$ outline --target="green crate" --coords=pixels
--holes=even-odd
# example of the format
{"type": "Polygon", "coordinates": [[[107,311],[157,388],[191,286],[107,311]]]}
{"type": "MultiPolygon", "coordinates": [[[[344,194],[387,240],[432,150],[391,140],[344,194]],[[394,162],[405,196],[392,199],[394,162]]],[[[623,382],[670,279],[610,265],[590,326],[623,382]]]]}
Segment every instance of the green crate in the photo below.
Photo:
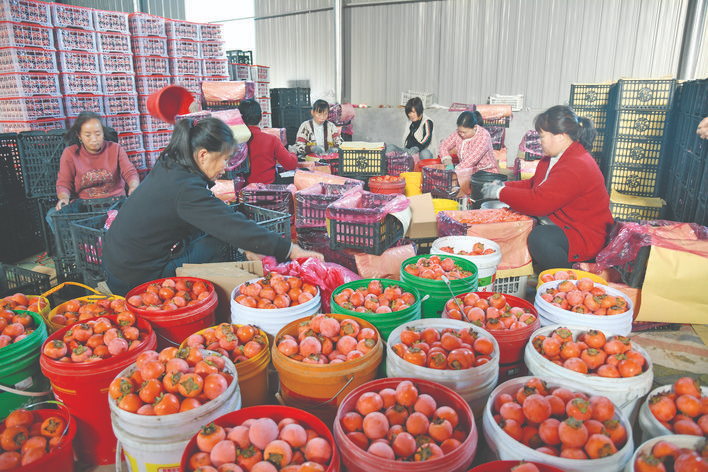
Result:
{"type": "Polygon", "coordinates": [[[571,84],[571,89],[570,93],[569,106],[578,114],[577,108],[603,108],[608,106],[609,102],[609,96],[611,84],[571,84]]]}
{"type": "Polygon", "coordinates": [[[616,98],[613,102],[615,109],[669,109],[673,102],[674,93],[676,88],[676,79],[670,79],[650,80],[632,79],[621,79],[613,87],[611,95],[616,94],[616,98]]]}

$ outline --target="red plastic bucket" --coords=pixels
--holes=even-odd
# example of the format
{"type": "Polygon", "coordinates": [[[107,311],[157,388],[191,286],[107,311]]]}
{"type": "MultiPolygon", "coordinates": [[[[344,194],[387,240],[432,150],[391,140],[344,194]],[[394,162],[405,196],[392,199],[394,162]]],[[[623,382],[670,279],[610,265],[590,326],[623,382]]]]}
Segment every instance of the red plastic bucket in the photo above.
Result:
{"type": "MultiPolygon", "coordinates": [[[[321,437],[327,440],[332,447],[332,458],[326,472],[338,472],[340,469],[340,457],[331,432],[323,422],[313,415],[305,411],[293,407],[274,405],[264,405],[245,408],[224,415],[216,419],[214,423],[225,428],[231,428],[240,425],[246,420],[267,417],[275,421],[276,423],[285,418],[291,418],[297,421],[305,427],[313,430],[321,437]]],[[[199,451],[196,444],[196,440],[197,434],[195,434],[186,447],[182,456],[181,467],[182,472],[192,470],[188,465],[189,459],[192,455],[199,451]]]]}
{"type": "Polygon", "coordinates": [[[442,163],[441,159],[437,158],[435,159],[423,159],[416,163],[414,170],[416,172],[421,172],[422,168],[429,165],[440,164],[442,163]]]}
{"type": "Polygon", "coordinates": [[[341,458],[343,467],[349,472],[368,472],[382,470],[393,472],[462,472],[467,471],[474,459],[477,447],[478,435],[472,411],[468,403],[458,394],[445,386],[427,380],[411,378],[385,378],[368,382],[351,391],[340,405],[333,427],[334,435],[341,458]],[[341,425],[341,419],[343,415],[355,409],[356,403],[360,396],[366,392],[379,391],[385,388],[395,388],[402,380],[408,380],[414,383],[418,390],[418,394],[430,394],[436,401],[438,406],[449,406],[457,412],[459,417],[459,424],[469,432],[467,438],[451,453],[430,461],[412,462],[395,461],[378,457],[362,450],[347,437],[341,425]]]}
{"type": "MultiPolygon", "coordinates": [[[[519,465],[520,461],[506,460],[508,461],[494,461],[479,465],[470,470],[469,472],[511,472],[512,468],[519,465]]],[[[529,462],[537,467],[540,472],[562,472],[564,471],[551,465],[535,462],[529,462]]]]}
{"type": "MultiPolygon", "coordinates": [[[[536,318],[533,323],[523,328],[516,330],[488,330],[497,341],[500,349],[500,370],[503,364],[516,364],[524,361],[524,351],[527,343],[533,333],[541,327],[541,321],[536,308],[530,302],[515,296],[504,294],[508,304],[512,307],[518,307],[529,310],[536,318]]],[[[476,292],[480,298],[486,299],[492,296],[494,292],[476,292]]],[[[441,316],[444,318],[449,318],[446,308],[441,316]]],[[[463,299],[466,293],[456,296],[460,299],[463,299]]]]}
{"type": "Polygon", "coordinates": [[[404,177],[397,181],[380,181],[372,180],[376,177],[371,177],[368,182],[369,189],[372,193],[385,194],[398,194],[396,193],[404,194],[405,192],[406,182],[404,177]]]}
{"type": "Polygon", "coordinates": [[[50,409],[31,410],[37,420],[45,420],[53,416],[62,417],[68,426],[66,433],[60,444],[45,456],[35,462],[16,469],[20,472],[40,472],[51,471],[74,472],[74,456],[72,444],[77,430],[76,422],[68,412],[60,410],[50,409]]]}
{"type": "MultiPolygon", "coordinates": [[[[77,424],[75,448],[78,459],[82,462],[93,465],[115,464],[116,440],[111,427],[110,409],[106,397],[111,381],[122,371],[135,362],[139,354],[146,350],[155,349],[156,345],[155,335],[149,323],[143,319],[137,318],[136,324],[139,329],[149,334],[138,348],[115,357],[95,362],[77,363],[58,362],[42,354],[40,358],[40,366],[45,376],[50,380],[55,397],[67,406],[77,424]]],[[[42,347],[42,353],[47,342],[62,338],[76,323],[53,333],[42,347]]],[[[116,322],[117,315],[104,316],[116,322]]]]}
{"type": "MultiPolygon", "coordinates": [[[[192,282],[200,281],[205,283],[210,295],[199,303],[174,310],[163,311],[149,310],[133,306],[129,303],[126,303],[127,308],[136,315],[149,321],[153,328],[157,337],[157,350],[160,351],[167,347],[178,346],[193,333],[200,331],[216,324],[215,317],[215,312],[218,302],[218,297],[212,283],[206,280],[192,277],[171,277],[173,281],[184,280],[192,282]]],[[[154,283],[160,284],[166,279],[159,279],[141,285],[130,291],[126,297],[127,301],[132,296],[145,292],[148,286],[154,283]]]]}
{"type": "Polygon", "coordinates": [[[175,123],[175,116],[190,113],[190,106],[194,100],[194,96],[186,88],[176,85],[169,85],[149,95],[147,102],[147,108],[150,115],[156,118],[169,123],[175,123]]]}

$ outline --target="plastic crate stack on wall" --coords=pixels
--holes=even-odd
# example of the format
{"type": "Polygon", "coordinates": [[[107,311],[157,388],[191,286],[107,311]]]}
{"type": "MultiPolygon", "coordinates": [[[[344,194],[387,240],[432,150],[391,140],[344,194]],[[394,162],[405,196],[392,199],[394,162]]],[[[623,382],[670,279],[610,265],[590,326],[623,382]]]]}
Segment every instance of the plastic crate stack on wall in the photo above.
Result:
{"type": "Polygon", "coordinates": [[[259,126],[262,128],[269,128],[273,127],[273,123],[271,109],[270,84],[270,67],[259,65],[251,65],[251,76],[256,86],[256,99],[261,106],[263,116],[259,126]]]}
{"type": "Polygon", "coordinates": [[[202,59],[202,74],[204,80],[215,81],[226,81],[230,80],[229,65],[225,49],[223,28],[222,24],[203,23],[199,25],[200,35],[200,41],[199,46],[202,59]]]}
{"type": "Polygon", "coordinates": [[[59,77],[55,42],[50,4],[42,2],[1,0],[0,5],[1,16],[0,27],[0,132],[16,132],[28,130],[44,130],[66,127],[66,122],[59,77]]]}
{"type": "Polygon", "coordinates": [[[165,23],[167,37],[168,53],[172,67],[172,83],[183,87],[191,92],[197,98],[200,92],[200,83],[203,77],[202,72],[202,61],[200,37],[200,24],[196,23],[167,19],[165,23]]]}
{"type": "Polygon", "coordinates": [[[571,84],[569,105],[575,112],[579,116],[587,118],[592,120],[598,133],[590,153],[603,171],[604,176],[604,163],[603,152],[606,133],[607,135],[607,116],[609,104],[609,97],[611,84],[571,84]]]}
{"type": "Polygon", "coordinates": [[[311,119],[311,115],[310,88],[275,88],[270,90],[272,127],[277,128],[285,128],[288,145],[295,144],[298,129],[302,122],[311,119]]]}

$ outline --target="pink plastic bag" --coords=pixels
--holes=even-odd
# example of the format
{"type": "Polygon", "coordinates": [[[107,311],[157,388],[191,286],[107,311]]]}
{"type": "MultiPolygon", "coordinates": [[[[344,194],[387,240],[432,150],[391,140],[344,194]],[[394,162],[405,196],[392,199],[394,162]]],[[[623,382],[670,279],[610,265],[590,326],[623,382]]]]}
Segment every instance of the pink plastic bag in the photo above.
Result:
{"type": "Polygon", "coordinates": [[[255,94],[255,83],[251,81],[205,81],[201,83],[201,94],[205,102],[212,103],[238,101],[240,100],[254,98],[255,94]]]}
{"type": "Polygon", "coordinates": [[[360,276],[346,268],[334,263],[323,262],[315,258],[302,258],[287,263],[277,264],[275,259],[271,256],[265,256],[262,260],[264,273],[272,272],[276,272],[283,275],[298,276],[305,282],[318,286],[321,292],[322,311],[325,313],[330,313],[330,301],[333,290],[343,284],[353,281],[361,279],[360,276]]]}
{"type": "Polygon", "coordinates": [[[327,218],[334,219],[340,221],[371,224],[380,222],[385,218],[387,214],[399,212],[407,209],[410,203],[408,199],[402,194],[377,194],[358,189],[355,189],[330,205],[325,212],[327,218]]]}
{"type": "Polygon", "coordinates": [[[389,278],[398,280],[400,277],[400,271],[402,262],[416,255],[415,247],[411,244],[389,248],[384,253],[379,256],[358,252],[355,256],[357,269],[362,278],[389,278]]]}

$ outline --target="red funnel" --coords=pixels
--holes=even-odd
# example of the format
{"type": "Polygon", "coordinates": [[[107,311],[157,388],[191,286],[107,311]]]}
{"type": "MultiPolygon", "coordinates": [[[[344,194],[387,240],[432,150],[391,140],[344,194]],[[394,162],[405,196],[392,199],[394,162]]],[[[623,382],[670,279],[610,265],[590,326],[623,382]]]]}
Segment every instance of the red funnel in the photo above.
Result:
{"type": "Polygon", "coordinates": [[[190,113],[190,106],[194,99],[193,94],[183,87],[176,85],[169,85],[149,95],[147,102],[147,107],[151,116],[169,123],[174,124],[176,115],[190,113]]]}

